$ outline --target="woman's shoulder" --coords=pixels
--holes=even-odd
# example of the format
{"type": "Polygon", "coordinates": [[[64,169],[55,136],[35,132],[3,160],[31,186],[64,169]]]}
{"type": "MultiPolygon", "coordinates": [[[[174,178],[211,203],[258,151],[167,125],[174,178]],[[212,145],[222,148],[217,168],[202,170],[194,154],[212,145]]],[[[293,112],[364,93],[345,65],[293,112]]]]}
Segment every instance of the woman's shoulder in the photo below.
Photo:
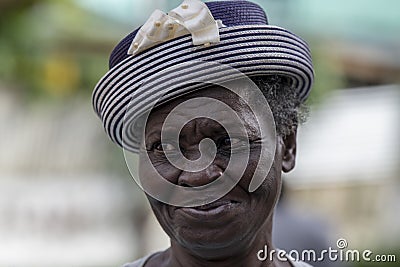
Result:
{"type": "Polygon", "coordinates": [[[312,267],[311,265],[302,261],[291,261],[291,264],[295,267],[312,267]]]}
{"type": "MultiPolygon", "coordinates": [[[[122,267],[143,267],[149,259],[157,254],[161,253],[160,252],[157,252],[150,254],[133,262],[124,264],[122,267]]],[[[306,263],[301,261],[297,261],[291,260],[289,258],[289,260],[293,267],[312,267],[312,266],[306,263]]]]}
{"type": "Polygon", "coordinates": [[[122,267],[143,267],[148,260],[155,255],[161,252],[155,252],[157,253],[153,253],[148,255],[133,262],[124,264],[122,267]]]}
{"type": "Polygon", "coordinates": [[[147,257],[143,257],[143,258],[137,260],[133,262],[124,264],[122,267],[143,267],[146,262],[148,258],[147,257]]]}
{"type": "Polygon", "coordinates": [[[298,261],[288,256],[286,256],[287,259],[290,264],[294,267],[313,267],[313,266],[307,263],[302,261],[298,261]]]}

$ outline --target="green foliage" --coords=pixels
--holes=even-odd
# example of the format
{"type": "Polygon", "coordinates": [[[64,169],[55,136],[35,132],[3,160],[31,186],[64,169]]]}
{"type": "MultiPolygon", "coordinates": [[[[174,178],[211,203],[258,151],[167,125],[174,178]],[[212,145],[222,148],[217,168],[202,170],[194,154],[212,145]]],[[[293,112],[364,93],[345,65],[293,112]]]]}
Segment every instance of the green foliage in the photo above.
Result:
{"type": "Polygon", "coordinates": [[[315,74],[315,78],[314,85],[308,100],[306,104],[313,105],[317,105],[322,102],[325,97],[333,90],[343,88],[345,88],[345,83],[344,76],[340,68],[327,50],[321,43],[315,42],[311,44],[312,54],[315,74]]]}
{"type": "Polygon", "coordinates": [[[18,87],[23,95],[33,98],[50,96],[63,97],[82,92],[89,95],[98,79],[107,69],[107,59],[114,42],[121,36],[115,37],[117,31],[111,31],[110,27],[120,28],[105,20],[97,17],[77,7],[69,1],[64,0],[50,1],[38,1],[14,1],[16,4],[9,4],[0,18],[0,67],[0,82],[18,87]],[[108,29],[105,25],[109,25],[108,29]]]}

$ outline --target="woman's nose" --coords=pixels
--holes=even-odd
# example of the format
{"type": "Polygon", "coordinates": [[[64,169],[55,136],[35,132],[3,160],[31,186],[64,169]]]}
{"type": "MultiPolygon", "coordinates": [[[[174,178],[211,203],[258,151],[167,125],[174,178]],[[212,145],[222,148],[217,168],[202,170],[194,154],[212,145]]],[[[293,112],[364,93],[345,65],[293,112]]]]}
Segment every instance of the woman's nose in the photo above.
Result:
{"type": "Polygon", "coordinates": [[[223,171],[220,167],[212,163],[211,165],[204,169],[200,171],[196,172],[182,171],[178,179],[178,185],[180,186],[191,187],[196,187],[200,186],[205,185],[212,182],[222,175],[223,171]]]}

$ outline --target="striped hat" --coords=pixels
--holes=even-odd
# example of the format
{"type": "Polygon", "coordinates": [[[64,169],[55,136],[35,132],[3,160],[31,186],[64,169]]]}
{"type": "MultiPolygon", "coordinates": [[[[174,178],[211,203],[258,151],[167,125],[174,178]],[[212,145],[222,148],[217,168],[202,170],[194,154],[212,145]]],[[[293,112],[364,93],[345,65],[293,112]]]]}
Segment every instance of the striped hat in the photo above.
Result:
{"type": "Polygon", "coordinates": [[[314,74],[309,47],[305,41],[289,31],[280,27],[269,25],[264,10],[252,2],[241,0],[229,0],[204,3],[198,0],[185,0],[182,5],[166,14],[157,9],[145,24],[131,33],[120,42],[111,53],[109,64],[110,69],[100,80],[94,90],[92,98],[94,109],[102,121],[106,132],[115,143],[134,152],[138,152],[140,140],[139,133],[126,123],[128,115],[130,121],[134,121],[154,106],[192,91],[204,87],[204,83],[194,82],[199,77],[210,83],[238,78],[238,72],[247,76],[256,76],[278,74],[290,77],[302,102],[306,99],[312,86],[314,74]],[[221,64],[230,68],[220,68],[221,64]]]}

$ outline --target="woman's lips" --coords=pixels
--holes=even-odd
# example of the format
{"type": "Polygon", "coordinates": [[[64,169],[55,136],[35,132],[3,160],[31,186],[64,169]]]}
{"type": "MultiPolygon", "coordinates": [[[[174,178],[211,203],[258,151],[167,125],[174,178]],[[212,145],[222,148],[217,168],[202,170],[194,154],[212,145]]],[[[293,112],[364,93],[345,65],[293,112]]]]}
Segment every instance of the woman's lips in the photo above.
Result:
{"type": "Polygon", "coordinates": [[[177,211],[180,211],[192,217],[201,219],[210,218],[223,215],[224,214],[229,214],[229,212],[237,206],[239,205],[239,203],[235,201],[227,200],[218,200],[216,201],[205,205],[194,207],[188,207],[178,208],[177,211]]]}
{"type": "Polygon", "coordinates": [[[200,210],[209,210],[217,208],[221,206],[228,205],[233,203],[233,201],[227,200],[216,201],[211,203],[196,207],[192,207],[195,209],[200,210]]]}

